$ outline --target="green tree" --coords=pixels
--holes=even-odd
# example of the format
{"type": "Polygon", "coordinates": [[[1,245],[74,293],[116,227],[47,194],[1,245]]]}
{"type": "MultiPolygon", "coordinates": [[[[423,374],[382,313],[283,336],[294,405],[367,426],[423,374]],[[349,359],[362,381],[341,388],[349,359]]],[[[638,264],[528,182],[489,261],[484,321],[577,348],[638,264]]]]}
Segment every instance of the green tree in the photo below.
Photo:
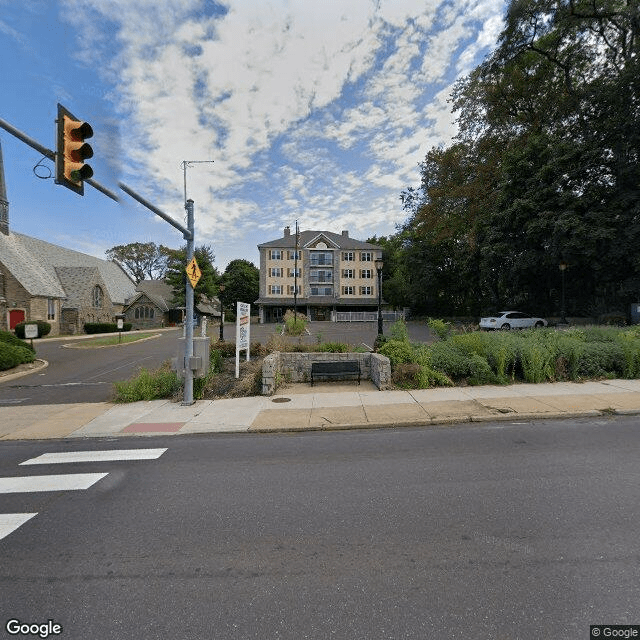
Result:
{"type": "Polygon", "coordinates": [[[559,311],[560,261],[567,261],[567,301],[570,313],[596,314],[614,308],[621,309],[640,296],[640,260],[636,257],[640,234],[640,26],[637,3],[624,0],[511,0],[503,29],[495,52],[456,87],[452,98],[460,129],[458,139],[448,148],[430,150],[421,168],[421,187],[407,190],[400,196],[410,216],[403,228],[407,278],[417,306],[429,313],[485,312],[488,307],[522,306],[550,314],[559,311]]]}
{"type": "MultiPolygon", "coordinates": [[[[210,245],[203,245],[194,249],[194,255],[202,275],[194,290],[194,296],[195,304],[199,304],[203,295],[210,299],[216,295],[219,274],[214,265],[215,257],[210,245]]],[[[186,257],[187,253],[186,246],[179,249],[166,249],[168,262],[165,280],[172,287],[174,294],[174,305],[185,306],[185,287],[187,280],[186,270],[187,262],[186,257]]]]}
{"type": "Polygon", "coordinates": [[[252,263],[243,259],[235,259],[228,264],[220,279],[219,284],[224,284],[225,288],[222,294],[218,293],[226,309],[232,308],[233,312],[235,313],[237,301],[252,303],[259,298],[259,269],[252,263]]]}
{"type": "Polygon", "coordinates": [[[162,279],[167,269],[167,258],[166,247],[150,242],[144,243],[137,242],[115,246],[105,252],[108,259],[117,261],[133,279],[137,284],[145,279],[162,279]]]}

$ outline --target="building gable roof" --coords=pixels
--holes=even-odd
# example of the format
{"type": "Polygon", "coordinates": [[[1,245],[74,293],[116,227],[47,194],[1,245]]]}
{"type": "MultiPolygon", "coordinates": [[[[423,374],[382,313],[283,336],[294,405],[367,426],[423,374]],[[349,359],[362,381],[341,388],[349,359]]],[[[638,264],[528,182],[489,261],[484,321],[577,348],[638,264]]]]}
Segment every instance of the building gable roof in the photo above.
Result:
{"type": "MultiPolygon", "coordinates": [[[[301,248],[305,247],[321,234],[323,236],[338,249],[367,250],[382,250],[380,246],[351,238],[348,235],[338,234],[328,231],[309,230],[299,232],[299,238],[298,247],[301,248]]],[[[296,243],[296,238],[295,234],[290,234],[275,240],[259,244],[257,248],[270,248],[295,249],[296,243]]]]}
{"type": "Polygon", "coordinates": [[[33,237],[11,232],[7,235],[0,233],[0,260],[12,274],[31,295],[58,298],[66,298],[67,294],[55,269],[70,268],[92,268],[97,269],[106,289],[107,294],[112,303],[121,304],[135,292],[135,284],[122,268],[116,262],[104,260],[50,243],[33,237]]]}

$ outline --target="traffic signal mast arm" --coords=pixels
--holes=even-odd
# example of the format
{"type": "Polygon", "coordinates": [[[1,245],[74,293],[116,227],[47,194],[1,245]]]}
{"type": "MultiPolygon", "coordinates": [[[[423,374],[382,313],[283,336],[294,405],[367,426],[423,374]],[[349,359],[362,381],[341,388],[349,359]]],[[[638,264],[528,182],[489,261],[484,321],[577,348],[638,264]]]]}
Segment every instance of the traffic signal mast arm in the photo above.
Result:
{"type": "MultiPolygon", "coordinates": [[[[11,124],[0,118],[0,127],[44,156],[55,162],[57,153],[49,149],[13,126],[11,124]]],[[[83,181],[85,182],[118,203],[121,199],[114,193],[93,179],[90,178],[83,181]]]]}

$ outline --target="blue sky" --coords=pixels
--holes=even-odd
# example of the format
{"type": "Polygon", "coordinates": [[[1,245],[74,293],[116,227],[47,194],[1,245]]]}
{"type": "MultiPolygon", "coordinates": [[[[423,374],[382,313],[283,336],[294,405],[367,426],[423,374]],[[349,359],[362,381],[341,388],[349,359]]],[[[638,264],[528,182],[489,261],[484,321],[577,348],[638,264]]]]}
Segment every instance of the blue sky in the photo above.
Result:
{"type": "MultiPolygon", "coordinates": [[[[456,130],[448,101],[454,80],[469,73],[496,45],[506,4],[501,0],[225,0],[0,0],[0,117],[53,150],[57,102],[93,126],[94,179],[114,191],[121,180],[178,221],[184,221],[183,160],[213,160],[214,164],[195,164],[187,170],[187,193],[195,201],[196,244],[211,244],[220,271],[232,260],[240,257],[259,265],[257,244],[280,237],[286,225],[339,232],[347,228],[355,239],[392,234],[405,217],[398,197],[405,187],[419,184],[418,164],[433,145],[448,144],[456,130]]],[[[125,195],[119,205],[89,186],[82,197],[46,178],[54,164],[46,159],[34,170],[42,156],[0,128],[7,183],[11,229],[101,257],[112,245],[151,241],[174,247],[183,245],[182,234],[125,195]]]]}

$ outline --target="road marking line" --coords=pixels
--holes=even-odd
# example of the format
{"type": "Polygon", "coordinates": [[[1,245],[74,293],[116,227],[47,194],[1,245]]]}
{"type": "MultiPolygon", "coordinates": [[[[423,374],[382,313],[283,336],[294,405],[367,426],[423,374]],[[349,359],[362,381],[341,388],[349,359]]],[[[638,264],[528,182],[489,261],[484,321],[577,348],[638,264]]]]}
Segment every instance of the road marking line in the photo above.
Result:
{"type": "Polygon", "coordinates": [[[99,480],[109,474],[105,473],[88,473],[86,474],[73,474],[51,475],[20,477],[8,477],[0,478],[0,494],[7,493],[40,492],[87,489],[99,480]]]}
{"type": "Polygon", "coordinates": [[[57,464],[62,463],[89,462],[110,461],[141,460],[158,459],[168,448],[150,449],[137,449],[94,451],[83,451],[52,453],[46,453],[34,458],[24,461],[19,465],[57,464]]]}
{"type": "Polygon", "coordinates": [[[30,519],[38,514],[36,513],[15,513],[13,514],[0,514],[0,539],[4,538],[30,519]]]}

